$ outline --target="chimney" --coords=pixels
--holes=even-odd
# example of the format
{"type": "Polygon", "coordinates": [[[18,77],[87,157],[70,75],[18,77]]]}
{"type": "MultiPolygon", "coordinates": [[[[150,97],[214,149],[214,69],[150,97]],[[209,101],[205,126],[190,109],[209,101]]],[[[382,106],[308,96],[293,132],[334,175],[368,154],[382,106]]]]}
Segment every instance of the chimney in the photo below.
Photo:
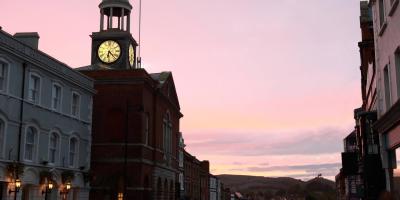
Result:
{"type": "Polygon", "coordinates": [[[208,160],[203,160],[205,161],[201,161],[201,168],[209,173],[210,171],[210,165],[208,160]]]}
{"type": "Polygon", "coordinates": [[[19,33],[15,33],[14,35],[14,38],[35,49],[38,49],[38,45],[39,39],[40,38],[37,32],[23,32],[19,33]]]}

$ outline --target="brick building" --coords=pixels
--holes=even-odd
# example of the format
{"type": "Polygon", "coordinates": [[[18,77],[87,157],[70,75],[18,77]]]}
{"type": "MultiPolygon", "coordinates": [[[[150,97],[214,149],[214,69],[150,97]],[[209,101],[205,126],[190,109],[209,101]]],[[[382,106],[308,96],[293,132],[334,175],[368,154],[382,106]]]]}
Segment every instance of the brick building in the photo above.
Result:
{"type": "Polygon", "coordinates": [[[184,158],[185,170],[184,174],[185,186],[185,193],[184,198],[187,200],[209,200],[209,196],[210,192],[209,187],[210,176],[209,171],[209,161],[199,161],[197,158],[186,151],[184,151],[184,158]]]}
{"type": "Polygon", "coordinates": [[[148,74],[145,69],[137,69],[136,52],[137,44],[130,33],[130,16],[132,7],[128,0],[103,0],[100,4],[100,31],[92,33],[92,61],[91,65],[77,69],[95,80],[94,88],[97,92],[93,99],[92,157],[91,162],[92,176],[90,199],[100,200],[105,199],[124,199],[147,200],[151,199],[164,200],[175,199],[178,181],[178,169],[179,121],[182,116],[177,95],[174,84],[172,73],[167,72],[148,74]]]}
{"type": "Polygon", "coordinates": [[[126,199],[175,199],[175,186],[177,182],[177,153],[179,126],[179,119],[183,116],[179,111],[179,106],[173,84],[172,74],[168,72],[157,74],[148,74],[143,68],[133,70],[95,70],[83,71],[83,73],[95,79],[95,89],[99,92],[94,96],[93,111],[93,126],[92,159],[91,165],[94,178],[92,182],[91,199],[104,199],[116,197],[121,193],[126,195],[126,199]]]}

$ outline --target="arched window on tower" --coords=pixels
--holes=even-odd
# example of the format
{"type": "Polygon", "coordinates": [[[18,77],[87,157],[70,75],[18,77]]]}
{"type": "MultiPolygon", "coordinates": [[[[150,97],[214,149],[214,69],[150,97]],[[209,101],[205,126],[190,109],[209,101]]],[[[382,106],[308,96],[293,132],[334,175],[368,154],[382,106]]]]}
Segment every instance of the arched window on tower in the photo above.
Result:
{"type": "Polygon", "coordinates": [[[163,132],[164,148],[164,152],[168,154],[170,154],[172,151],[172,123],[170,118],[170,114],[168,113],[167,113],[164,118],[163,123],[163,132]]]}
{"type": "Polygon", "coordinates": [[[145,145],[149,145],[149,126],[150,128],[149,121],[150,123],[149,115],[147,112],[144,117],[144,143],[145,145]]]}

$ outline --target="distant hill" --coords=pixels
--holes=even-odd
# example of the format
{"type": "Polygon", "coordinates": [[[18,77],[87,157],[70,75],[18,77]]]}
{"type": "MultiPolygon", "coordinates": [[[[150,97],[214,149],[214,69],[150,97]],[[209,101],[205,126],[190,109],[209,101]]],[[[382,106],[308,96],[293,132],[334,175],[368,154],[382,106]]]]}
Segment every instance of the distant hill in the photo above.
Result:
{"type": "Polygon", "coordinates": [[[315,178],[308,181],[304,181],[292,178],[286,177],[271,178],[267,177],[257,176],[229,175],[218,175],[218,176],[225,186],[231,188],[231,192],[240,192],[245,196],[250,197],[247,199],[262,200],[270,199],[280,197],[288,197],[291,199],[315,199],[319,200],[322,199],[326,200],[335,199],[335,182],[322,178],[315,178]]]}

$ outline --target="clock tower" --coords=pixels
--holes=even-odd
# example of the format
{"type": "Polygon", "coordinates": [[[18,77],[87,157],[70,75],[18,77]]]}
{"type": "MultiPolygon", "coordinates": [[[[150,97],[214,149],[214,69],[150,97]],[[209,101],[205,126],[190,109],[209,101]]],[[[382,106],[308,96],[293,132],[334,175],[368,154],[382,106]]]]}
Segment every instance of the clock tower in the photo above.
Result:
{"type": "Polygon", "coordinates": [[[99,6],[100,10],[100,28],[99,32],[93,32],[91,36],[92,40],[92,44],[91,65],[97,68],[112,69],[132,69],[136,68],[136,48],[138,45],[130,33],[130,17],[132,6],[129,2],[129,0],[102,0],[99,6]]]}

